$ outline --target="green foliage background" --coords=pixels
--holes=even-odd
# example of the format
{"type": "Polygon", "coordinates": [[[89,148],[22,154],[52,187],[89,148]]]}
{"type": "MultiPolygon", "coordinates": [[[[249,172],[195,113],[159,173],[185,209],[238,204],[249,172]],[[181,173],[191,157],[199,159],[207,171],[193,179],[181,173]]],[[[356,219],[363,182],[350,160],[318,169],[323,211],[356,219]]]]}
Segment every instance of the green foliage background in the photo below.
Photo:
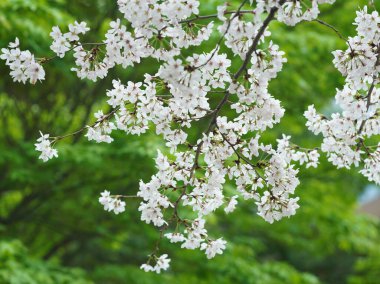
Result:
{"type": "MultiPolygon", "coordinates": [[[[297,190],[301,200],[301,207],[295,217],[269,225],[256,215],[254,203],[241,201],[238,211],[226,217],[221,211],[209,217],[210,233],[225,236],[229,243],[225,254],[208,262],[203,252],[182,250],[166,241],[162,241],[162,251],[168,252],[173,261],[170,271],[160,275],[145,273],[138,269],[152,249],[159,233],[153,228],[140,221],[137,201],[128,201],[126,213],[117,216],[103,211],[97,200],[100,192],[107,188],[115,193],[133,194],[137,191],[139,179],[147,180],[154,171],[153,160],[157,148],[164,147],[161,138],[152,133],[137,137],[117,133],[112,145],[100,145],[88,142],[78,136],[59,144],[60,157],[45,164],[39,161],[33,145],[39,130],[57,135],[67,133],[93,121],[92,113],[102,107],[106,112],[105,93],[114,78],[135,81],[141,80],[145,72],[155,72],[156,66],[147,60],[132,68],[112,70],[107,78],[94,83],[77,79],[74,73],[69,71],[73,63],[69,55],[65,59],[52,61],[47,66],[46,82],[32,86],[13,83],[4,64],[0,66],[0,283],[24,284],[77,283],[201,283],[250,283],[254,284],[313,283],[380,283],[380,232],[379,221],[359,214],[357,200],[368,182],[353,171],[337,171],[323,159],[318,169],[300,170],[301,184],[297,190]]],[[[305,128],[302,113],[312,103],[327,113],[331,111],[335,89],[342,86],[343,79],[333,66],[331,51],[344,47],[344,43],[332,30],[313,22],[300,24],[295,28],[276,23],[270,25],[274,40],[287,53],[288,63],[271,85],[271,93],[281,100],[287,112],[281,124],[263,138],[271,142],[283,133],[292,135],[296,143],[312,147],[321,142],[320,137],[313,137],[305,128]]],[[[51,54],[49,34],[52,25],[65,27],[76,19],[88,21],[91,30],[88,41],[100,41],[110,20],[120,16],[115,1],[99,0],[1,0],[0,5],[0,46],[4,47],[18,35],[23,48],[42,56],[51,54]]],[[[339,0],[332,6],[324,6],[320,18],[336,27],[346,36],[355,34],[352,24],[357,8],[367,1],[339,0]]],[[[206,0],[202,2],[202,14],[210,14],[221,1],[206,0]]],[[[198,53],[211,50],[219,37],[216,33],[210,41],[193,51],[198,53]]],[[[204,127],[199,127],[192,135],[200,133],[204,127]]],[[[233,185],[227,185],[226,190],[233,190],[233,185]]],[[[237,5],[239,1],[233,0],[231,5],[237,5]]]]}

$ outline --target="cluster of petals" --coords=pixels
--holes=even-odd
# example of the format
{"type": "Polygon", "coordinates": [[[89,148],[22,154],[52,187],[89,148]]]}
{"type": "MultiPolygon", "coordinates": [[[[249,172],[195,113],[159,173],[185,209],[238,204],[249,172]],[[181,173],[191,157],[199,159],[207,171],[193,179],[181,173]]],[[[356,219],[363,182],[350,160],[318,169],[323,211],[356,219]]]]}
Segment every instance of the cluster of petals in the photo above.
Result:
{"type": "Polygon", "coordinates": [[[125,211],[126,202],[122,201],[117,197],[112,196],[109,191],[106,190],[101,193],[101,197],[99,199],[100,205],[101,203],[104,207],[104,210],[109,211],[113,211],[116,215],[125,211]]]}
{"type": "Polygon", "coordinates": [[[171,260],[172,259],[169,259],[167,254],[160,255],[162,256],[157,257],[153,255],[152,257],[155,258],[155,265],[153,266],[148,263],[142,264],[140,268],[146,272],[155,272],[159,274],[161,271],[162,270],[166,270],[168,269],[170,265],[169,264],[171,260]]]}
{"type": "Polygon", "coordinates": [[[58,151],[52,147],[52,142],[49,138],[50,135],[48,134],[39,133],[41,134],[40,138],[37,139],[37,144],[36,142],[35,147],[36,151],[42,152],[41,153],[39,157],[39,158],[45,162],[55,157],[58,157],[58,151]]]}
{"type": "Polygon", "coordinates": [[[370,145],[370,138],[380,134],[380,90],[379,86],[380,80],[380,18],[377,11],[369,13],[366,6],[364,10],[358,11],[354,24],[356,27],[357,35],[347,40],[347,50],[338,50],[333,52],[335,66],[346,79],[344,87],[336,92],[335,100],[341,111],[333,113],[330,118],[318,114],[314,106],[310,106],[304,115],[307,119],[307,127],[315,134],[322,134],[323,138],[321,150],[327,154],[328,160],[338,168],[363,167],[360,171],[370,181],[380,184],[380,149],[378,145],[370,145]]]}
{"type": "Polygon", "coordinates": [[[29,50],[23,51],[19,48],[20,43],[18,38],[16,38],[15,42],[9,43],[8,48],[2,48],[0,58],[1,59],[5,60],[6,64],[11,70],[10,74],[15,82],[21,82],[25,84],[29,79],[30,84],[34,84],[38,81],[41,81],[45,79],[45,72],[41,64],[36,60],[34,56],[29,50]]]}

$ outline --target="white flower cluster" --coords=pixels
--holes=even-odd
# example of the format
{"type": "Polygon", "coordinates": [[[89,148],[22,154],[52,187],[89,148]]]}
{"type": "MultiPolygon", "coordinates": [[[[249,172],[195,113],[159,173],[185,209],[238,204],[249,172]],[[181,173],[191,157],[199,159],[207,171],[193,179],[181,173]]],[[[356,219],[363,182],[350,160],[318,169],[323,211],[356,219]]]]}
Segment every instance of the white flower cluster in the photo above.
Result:
{"type": "Polygon", "coordinates": [[[100,205],[101,203],[104,207],[104,210],[109,211],[113,211],[116,215],[125,211],[125,207],[126,203],[125,202],[120,200],[117,196],[111,196],[109,191],[106,190],[101,193],[101,197],[99,199],[100,205]]]}
{"type": "Polygon", "coordinates": [[[54,157],[58,157],[58,153],[56,149],[53,149],[51,145],[51,141],[49,139],[49,134],[46,134],[40,133],[41,137],[37,139],[38,144],[37,142],[35,145],[35,150],[41,152],[39,158],[45,162],[53,158],[54,157]]]}
{"type": "Polygon", "coordinates": [[[314,133],[323,135],[322,151],[327,153],[329,161],[339,168],[350,168],[353,164],[356,168],[364,164],[364,169],[359,171],[370,180],[380,184],[380,149],[378,145],[370,146],[366,144],[370,137],[380,134],[380,91],[378,87],[380,82],[379,74],[380,70],[380,18],[377,12],[368,13],[366,6],[362,11],[358,11],[355,23],[358,35],[347,40],[348,49],[344,51],[333,51],[335,67],[346,77],[346,83],[342,90],[338,90],[335,99],[343,112],[332,114],[330,119],[318,114],[312,105],[305,113],[308,128],[314,133]]]}
{"type": "MultiPolygon", "coordinates": [[[[97,142],[112,143],[112,131],[120,130],[130,134],[139,135],[152,129],[165,140],[168,152],[159,151],[155,160],[157,171],[149,181],[140,181],[137,197],[141,199],[139,209],[142,221],[157,226],[172,243],[179,243],[182,248],[203,250],[209,259],[226,250],[226,240],[210,238],[206,227],[207,216],[218,210],[224,210],[226,214],[234,211],[240,198],[256,204],[258,215],[269,223],[294,215],[299,207],[295,190],[299,183],[297,165],[303,165],[307,168],[318,166],[319,148],[305,149],[291,143],[289,136],[284,135],[274,144],[264,144],[261,139],[265,131],[279,123],[285,112],[280,101],[272,96],[267,89],[287,60],[279,46],[271,41],[268,25],[276,19],[288,25],[315,19],[319,13],[319,5],[325,3],[333,4],[334,0],[311,0],[306,3],[298,0],[273,0],[243,1],[237,9],[229,10],[232,6],[223,3],[217,9],[217,13],[209,16],[199,16],[199,0],[118,0],[119,9],[125,18],[113,20],[102,43],[79,43],[79,36],[89,30],[84,22],[70,25],[68,33],[63,34],[58,27],[54,27],[51,35],[54,41],[51,48],[60,58],[73,49],[77,75],[94,81],[107,75],[109,69],[119,65],[126,69],[149,57],[158,61],[158,69],[154,74],[146,74],[142,82],[122,82],[114,80],[112,89],[107,92],[107,102],[112,109],[110,113],[97,112],[95,124],[82,128],[87,130],[86,137],[97,142]],[[198,46],[209,39],[214,30],[219,31],[220,39],[211,51],[200,54],[190,52],[189,47],[198,46]],[[225,191],[226,180],[236,183],[235,192],[225,191]],[[203,126],[201,136],[193,137],[190,128],[203,126]],[[230,60],[236,57],[241,64],[237,71],[230,60]],[[227,45],[232,56],[221,52],[221,44],[227,45]],[[212,20],[194,24],[211,18],[220,23],[215,29],[212,20]],[[251,10],[242,10],[250,4],[251,10]]],[[[347,50],[334,52],[334,65],[346,78],[346,85],[336,93],[336,101],[343,111],[332,114],[330,119],[318,114],[313,105],[306,110],[307,126],[314,133],[324,135],[321,149],[338,168],[363,165],[361,173],[370,180],[380,184],[380,145],[368,146],[368,138],[380,134],[380,90],[379,86],[380,56],[380,18],[377,12],[370,13],[365,8],[357,13],[355,23],[358,35],[347,40],[347,50]]],[[[44,77],[43,69],[32,75],[28,70],[31,64],[37,64],[30,53],[18,50],[18,40],[2,51],[1,57],[12,69],[11,75],[18,81],[35,81],[44,77]]],[[[99,200],[106,210],[117,214],[125,210],[125,203],[105,190],[99,200]]],[[[152,254],[147,264],[142,264],[141,269],[159,273],[169,267],[170,260],[166,254],[159,257],[152,254]]],[[[36,146],[44,161],[58,155],[47,135],[42,135],[36,146]]]]}
{"type": "Polygon", "coordinates": [[[201,248],[201,250],[205,250],[206,255],[208,259],[214,258],[216,254],[223,254],[223,252],[226,247],[227,246],[225,246],[227,242],[220,238],[214,241],[210,241],[206,243],[202,243],[201,248]]]}
{"type": "Polygon", "coordinates": [[[192,249],[200,248],[201,250],[205,250],[206,255],[208,259],[214,258],[218,254],[222,254],[226,247],[227,242],[221,238],[215,240],[211,240],[207,238],[207,232],[204,227],[205,223],[205,219],[198,218],[193,221],[191,225],[186,225],[187,229],[183,232],[186,234],[186,238],[182,233],[177,232],[175,233],[168,233],[164,235],[173,243],[182,242],[181,248],[192,249]]]}
{"type": "Polygon", "coordinates": [[[286,1],[279,10],[278,15],[278,20],[288,25],[293,26],[301,21],[311,21],[317,18],[319,14],[319,10],[318,5],[326,3],[333,4],[336,0],[315,0],[307,1],[311,3],[311,7],[307,7],[304,1],[298,0],[293,1],[286,1]]]}
{"type": "Polygon", "coordinates": [[[150,265],[149,262],[145,264],[142,264],[140,268],[144,270],[146,272],[155,272],[159,274],[161,271],[162,270],[166,270],[169,268],[169,264],[171,260],[169,259],[167,254],[164,254],[158,257],[157,257],[154,255],[150,257],[153,258],[154,258],[155,262],[156,262],[154,266],[150,265]]]}
{"type": "Polygon", "coordinates": [[[58,26],[53,27],[50,35],[54,41],[50,47],[52,51],[56,53],[59,57],[63,58],[65,55],[65,53],[71,49],[72,44],[79,44],[79,35],[84,34],[90,30],[85,22],[78,23],[76,20],[75,23],[69,25],[69,32],[63,34],[58,26]]]}
{"type": "Polygon", "coordinates": [[[109,134],[111,134],[112,130],[116,129],[114,123],[107,121],[107,115],[104,115],[102,111],[99,111],[94,115],[97,120],[97,122],[92,126],[88,126],[88,131],[86,135],[85,135],[88,139],[90,141],[94,140],[98,143],[103,142],[110,143],[114,140],[113,139],[109,134]]]}
{"type": "Polygon", "coordinates": [[[11,70],[10,74],[15,82],[20,82],[25,83],[29,80],[30,84],[35,84],[39,80],[45,80],[45,72],[42,66],[35,59],[33,54],[29,50],[21,51],[19,47],[19,40],[17,37],[14,42],[9,44],[9,48],[2,48],[0,58],[6,61],[6,64],[11,70]]]}

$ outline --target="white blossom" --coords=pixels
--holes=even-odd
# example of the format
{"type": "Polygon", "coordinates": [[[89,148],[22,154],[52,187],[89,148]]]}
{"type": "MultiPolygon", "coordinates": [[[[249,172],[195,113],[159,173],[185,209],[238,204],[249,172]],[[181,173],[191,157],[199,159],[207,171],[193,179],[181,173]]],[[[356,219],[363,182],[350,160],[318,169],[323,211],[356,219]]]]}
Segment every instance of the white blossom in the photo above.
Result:
{"type": "Polygon", "coordinates": [[[101,203],[104,207],[104,210],[109,211],[113,211],[116,215],[125,211],[125,207],[126,203],[123,201],[122,201],[117,197],[115,197],[111,196],[109,191],[106,190],[101,193],[101,197],[99,199],[100,205],[101,203]]]}
{"type": "Polygon", "coordinates": [[[41,81],[45,79],[45,72],[41,64],[37,61],[36,61],[34,56],[29,50],[21,51],[19,47],[19,40],[17,37],[14,42],[9,44],[9,48],[2,48],[0,58],[6,61],[6,64],[11,70],[10,74],[15,82],[20,82],[25,83],[29,80],[30,84],[34,84],[38,81],[41,81]]]}
{"type": "Polygon", "coordinates": [[[37,139],[38,144],[37,142],[35,145],[35,150],[41,152],[39,158],[45,162],[46,162],[54,157],[58,157],[58,152],[56,149],[52,148],[51,142],[49,139],[49,134],[44,134],[41,132],[40,131],[41,137],[37,139]]]}
{"type": "Polygon", "coordinates": [[[233,212],[235,209],[238,202],[237,203],[237,198],[238,196],[236,195],[234,196],[232,196],[228,204],[224,209],[224,210],[227,214],[233,212]]]}
{"type": "Polygon", "coordinates": [[[171,260],[169,259],[167,254],[164,254],[159,257],[155,257],[156,264],[153,266],[147,263],[148,264],[142,264],[140,268],[144,270],[146,272],[155,272],[158,274],[162,273],[161,272],[161,270],[166,270],[169,268],[169,264],[171,260]]]}
{"type": "Polygon", "coordinates": [[[205,250],[206,255],[208,259],[214,258],[216,254],[222,254],[225,248],[226,248],[226,243],[228,243],[221,238],[218,239],[214,241],[212,241],[206,242],[201,245],[201,250],[205,250]]]}

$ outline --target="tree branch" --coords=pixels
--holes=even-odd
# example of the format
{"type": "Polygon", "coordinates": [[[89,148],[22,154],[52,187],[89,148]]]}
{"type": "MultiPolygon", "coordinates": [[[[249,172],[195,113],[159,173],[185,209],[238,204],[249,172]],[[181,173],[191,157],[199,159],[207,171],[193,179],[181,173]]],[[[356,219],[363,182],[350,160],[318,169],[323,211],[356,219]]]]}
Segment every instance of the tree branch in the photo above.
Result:
{"type": "Polygon", "coordinates": [[[319,19],[317,19],[313,20],[313,21],[318,23],[322,25],[327,27],[335,32],[339,37],[340,38],[347,42],[347,39],[333,26],[319,19]]]}
{"type": "MultiPolygon", "coordinates": [[[[366,97],[367,99],[366,107],[367,113],[369,109],[371,104],[371,96],[373,91],[375,87],[375,82],[377,78],[377,76],[375,75],[373,75],[373,81],[369,89],[366,97]]],[[[380,45],[378,46],[377,55],[377,59],[375,65],[375,69],[376,71],[376,67],[380,64],[380,45]]],[[[357,134],[360,135],[362,132],[364,128],[365,124],[367,120],[364,120],[362,121],[357,134]]]]}

